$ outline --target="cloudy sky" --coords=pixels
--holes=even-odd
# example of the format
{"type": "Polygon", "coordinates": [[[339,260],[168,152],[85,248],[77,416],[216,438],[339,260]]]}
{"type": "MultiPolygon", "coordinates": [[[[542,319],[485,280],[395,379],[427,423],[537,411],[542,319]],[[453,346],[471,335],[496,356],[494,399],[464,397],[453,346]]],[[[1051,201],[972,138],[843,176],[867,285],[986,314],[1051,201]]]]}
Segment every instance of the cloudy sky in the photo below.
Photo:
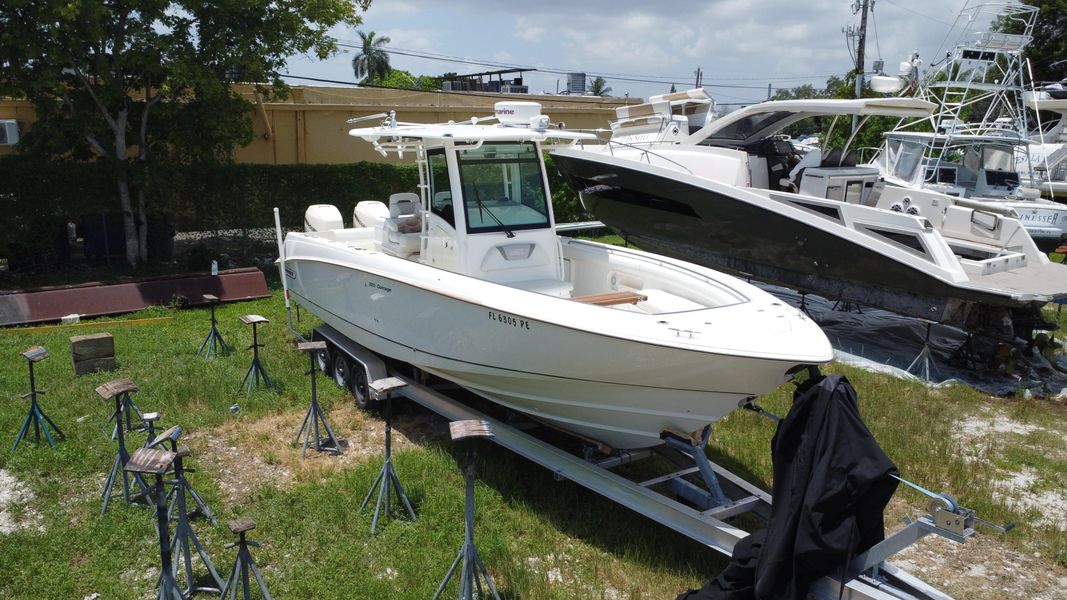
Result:
{"type": "MultiPolygon", "coordinates": [[[[417,74],[436,75],[451,71],[465,74],[511,67],[533,67],[543,71],[524,75],[531,92],[564,90],[568,70],[604,76],[613,96],[643,97],[667,91],[674,82],[679,90],[693,86],[695,68],[702,68],[704,85],[721,104],[765,100],[768,82],[777,89],[809,83],[822,88],[828,75],[845,73],[853,64],[842,28],[859,25],[859,15],[852,12],[852,0],[720,0],[657,2],[622,0],[541,0],[537,2],[470,0],[374,0],[359,29],[390,37],[391,66],[417,74]]],[[[928,62],[943,45],[965,0],[877,0],[868,23],[867,68],[881,55],[889,72],[915,48],[928,62]]],[[[290,75],[354,82],[351,64],[354,51],[350,49],[323,62],[293,56],[288,65],[290,75]]],[[[359,39],[354,28],[338,29],[332,33],[340,40],[353,43],[359,39]]],[[[314,83],[290,78],[291,84],[314,83]]]]}

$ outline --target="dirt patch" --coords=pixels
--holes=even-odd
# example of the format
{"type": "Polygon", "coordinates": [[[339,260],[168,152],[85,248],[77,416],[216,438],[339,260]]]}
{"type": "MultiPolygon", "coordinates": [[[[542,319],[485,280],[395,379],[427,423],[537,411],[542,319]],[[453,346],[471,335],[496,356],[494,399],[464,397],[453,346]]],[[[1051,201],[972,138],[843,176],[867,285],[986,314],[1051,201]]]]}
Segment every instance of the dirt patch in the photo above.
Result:
{"type": "Polygon", "coordinates": [[[1067,489],[1040,489],[1040,475],[1030,467],[1024,467],[1021,471],[1010,476],[995,494],[1009,506],[1033,516],[1033,525],[1049,525],[1067,531],[1067,489]]]}
{"type": "MultiPolygon", "coordinates": [[[[1058,480],[1049,480],[1035,469],[1024,465],[1016,471],[1000,470],[998,474],[999,483],[995,486],[994,497],[1008,506],[1031,515],[1034,524],[1052,526],[1067,532],[1067,491],[1058,480]]],[[[1039,448],[1027,443],[1027,438],[1038,431],[1057,436],[1063,434],[1034,424],[1017,421],[1001,411],[991,409],[961,420],[953,434],[960,444],[964,459],[970,461],[987,460],[992,457],[1000,457],[1003,448],[1010,444],[1031,448],[1041,454],[1057,451],[1049,448],[1039,448]]]]}
{"type": "MultiPolygon", "coordinates": [[[[1040,552],[1026,552],[1008,548],[1003,536],[992,533],[982,532],[962,545],[937,536],[928,536],[891,558],[890,562],[953,597],[980,600],[991,600],[1005,598],[1030,598],[1048,600],[1067,600],[1067,570],[1040,552]]],[[[925,514],[925,510],[894,497],[886,511],[887,533],[901,529],[903,516],[925,514]]]]}
{"type": "Polygon", "coordinates": [[[40,532],[45,531],[40,513],[34,508],[35,495],[29,487],[7,471],[0,468],[0,535],[10,534],[22,530],[34,530],[40,532]]]}
{"type": "MultiPolygon", "coordinates": [[[[243,502],[260,486],[267,485],[283,489],[295,483],[324,481],[332,475],[380,456],[384,447],[384,420],[358,409],[349,401],[335,404],[327,416],[331,428],[341,440],[342,455],[320,453],[309,447],[303,460],[300,456],[301,446],[292,442],[306,415],[306,411],[285,413],[252,420],[240,417],[234,421],[208,431],[190,433],[187,438],[194,459],[218,473],[216,479],[224,502],[231,505],[243,502]]],[[[420,411],[409,413],[403,411],[393,418],[393,450],[400,451],[424,440],[446,436],[447,428],[437,416],[420,411]]]]}

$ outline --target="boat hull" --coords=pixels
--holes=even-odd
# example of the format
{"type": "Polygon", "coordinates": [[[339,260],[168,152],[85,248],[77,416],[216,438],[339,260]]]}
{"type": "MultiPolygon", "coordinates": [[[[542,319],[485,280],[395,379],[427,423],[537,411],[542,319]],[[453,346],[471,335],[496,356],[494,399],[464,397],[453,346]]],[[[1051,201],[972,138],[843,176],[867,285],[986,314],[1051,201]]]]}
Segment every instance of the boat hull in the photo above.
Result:
{"type": "Polygon", "coordinates": [[[647,168],[602,162],[593,152],[587,157],[579,151],[553,153],[554,163],[571,186],[580,193],[584,205],[594,216],[642,249],[721,269],[833,299],[848,301],[974,330],[985,320],[993,322],[1015,311],[1032,312],[1033,303],[952,283],[923,271],[911,262],[896,261],[827,227],[815,227],[811,218],[799,219],[745,200],[739,195],[691,184],[674,177],[652,173],[647,168]]]}
{"type": "MultiPolygon", "coordinates": [[[[798,362],[710,353],[631,340],[559,325],[525,315],[521,304],[506,312],[459,292],[441,292],[381,273],[381,253],[354,253],[343,261],[313,256],[287,246],[286,273],[288,287],[298,301],[347,337],[375,352],[448,379],[494,401],[615,448],[641,448],[660,444],[660,431],[669,428],[686,432],[696,431],[735,409],[741,399],[768,392],[784,380],[784,373],[798,362]]],[[[829,360],[829,345],[825,356],[815,362],[829,360]]],[[[570,300],[557,299],[565,306],[570,300]]]]}

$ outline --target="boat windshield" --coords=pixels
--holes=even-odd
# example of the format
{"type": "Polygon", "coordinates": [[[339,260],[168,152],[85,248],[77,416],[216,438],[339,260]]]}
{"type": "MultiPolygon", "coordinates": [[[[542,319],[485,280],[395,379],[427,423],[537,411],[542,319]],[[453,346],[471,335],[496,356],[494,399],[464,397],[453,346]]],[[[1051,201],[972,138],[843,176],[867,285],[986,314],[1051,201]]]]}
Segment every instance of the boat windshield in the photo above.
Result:
{"type": "Polygon", "coordinates": [[[486,143],[476,148],[457,149],[458,167],[463,195],[467,233],[478,233],[546,228],[550,227],[548,201],[540,158],[536,145],[532,143],[486,143]]]}
{"type": "Polygon", "coordinates": [[[905,181],[912,181],[922,161],[924,152],[924,146],[921,142],[907,141],[892,138],[887,140],[885,151],[879,159],[882,163],[883,172],[889,173],[905,181]]]}

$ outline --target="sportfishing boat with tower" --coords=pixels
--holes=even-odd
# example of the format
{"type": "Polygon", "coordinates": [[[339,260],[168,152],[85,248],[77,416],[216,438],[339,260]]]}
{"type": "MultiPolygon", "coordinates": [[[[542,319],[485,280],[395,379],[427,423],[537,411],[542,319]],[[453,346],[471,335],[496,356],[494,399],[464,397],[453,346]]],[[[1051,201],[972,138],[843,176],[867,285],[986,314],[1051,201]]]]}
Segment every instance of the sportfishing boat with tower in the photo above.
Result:
{"type": "Polygon", "coordinates": [[[916,189],[925,189],[964,199],[963,203],[988,212],[1017,217],[1041,250],[1050,250],[1058,246],[1067,233],[1067,206],[1041,198],[1040,190],[1022,184],[1037,181],[1036,170],[1041,164],[1031,158],[1028,117],[1024,108],[1025,70],[1024,49],[1031,42],[1039,8],[1015,2],[1001,3],[970,3],[960,13],[951,31],[961,31],[959,39],[936,68],[928,69],[920,80],[914,97],[933,102],[937,108],[930,118],[904,118],[885,138],[885,142],[875,163],[888,184],[916,189]],[[1013,34],[989,31],[993,22],[1016,23],[1021,33],[1013,34]]]}
{"type": "Polygon", "coordinates": [[[1033,111],[1037,117],[1036,126],[1029,136],[1031,143],[1028,155],[1016,152],[1017,164],[1033,166],[1032,176],[1027,177],[1026,171],[1022,171],[1024,185],[1038,189],[1044,196],[1054,200],[1067,201],[1067,92],[1060,83],[1060,89],[1028,91],[1023,97],[1025,106],[1033,111]],[[1055,114],[1054,120],[1041,121],[1042,115],[1055,114]]]}
{"type": "MultiPolygon", "coordinates": [[[[330,205],[312,205],[305,214],[305,231],[286,234],[282,256],[285,284],[295,299],[347,338],[373,352],[456,383],[492,401],[617,449],[658,446],[662,430],[694,432],[737,408],[741,400],[773,390],[798,366],[824,363],[832,359],[830,344],[817,326],[801,312],[742,280],[706,268],[630,249],[557,236],[541,145],[550,140],[569,142],[593,137],[553,127],[536,102],[497,103],[494,116],[443,124],[400,123],[390,112],[379,126],[350,130],[350,135],[372,144],[377,151],[415,160],[420,177],[418,191],[393,194],[387,203],[366,200],[355,205],[351,226],[345,226],[340,210],[330,205]]],[[[328,361],[337,375],[351,372],[345,353],[333,351],[328,361]]],[[[367,392],[356,379],[356,395],[367,392]]]]}

